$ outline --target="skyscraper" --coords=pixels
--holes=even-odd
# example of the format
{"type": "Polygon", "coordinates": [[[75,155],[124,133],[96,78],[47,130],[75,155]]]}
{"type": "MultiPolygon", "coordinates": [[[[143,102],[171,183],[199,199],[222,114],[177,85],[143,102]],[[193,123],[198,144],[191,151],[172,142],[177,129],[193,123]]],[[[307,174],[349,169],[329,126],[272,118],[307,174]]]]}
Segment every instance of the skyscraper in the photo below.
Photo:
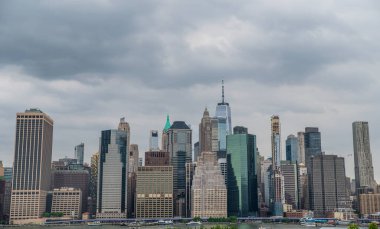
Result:
{"type": "Polygon", "coordinates": [[[248,128],[241,126],[235,126],[233,129],[233,133],[236,134],[248,134],[248,128]]]}
{"type": "Polygon", "coordinates": [[[49,116],[38,109],[30,109],[22,113],[17,113],[16,130],[15,149],[13,173],[13,180],[11,201],[10,220],[13,224],[25,223],[29,220],[39,218],[45,210],[46,204],[46,196],[50,186],[53,131],[53,121],[49,116]]]}
{"type": "Polygon", "coordinates": [[[281,128],[279,116],[275,115],[274,114],[271,118],[271,133],[272,157],[273,169],[280,168],[281,158],[282,160],[281,149],[281,128]]]}
{"type": "Polygon", "coordinates": [[[79,164],[83,165],[84,159],[84,143],[82,143],[76,146],[75,147],[75,159],[77,160],[77,164],[79,164]]]}
{"type": "Polygon", "coordinates": [[[286,144],[286,160],[294,163],[299,162],[299,152],[298,154],[299,146],[298,139],[294,135],[290,135],[287,137],[286,144]]]}
{"type": "Polygon", "coordinates": [[[354,159],[355,163],[355,173],[356,189],[365,188],[365,187],[375,189],[376,181],[375,183],[371,151],[370,146],[370,140],[368,122],[358,121],[352,124],[353,134],[354,159]]]}
{"type": "Polygon", "coordinates": [[[304,136],[304,132],[299,132],[297,133],[298,147],[298,157],[299,163],[301,163],[305,165],[305,147],[304,136]]]}
{"type": "Polygon", "coordinates": [[[161,151],[147,151],[149,152],[145,152],[145,166],[170,166],[170,157],[169,152],[161,151]]]}
{"type": "Polygon", "coordinates": [[[281,167],[281,161],[282,157],[281,152],[281,126],[279,116],[273,115],[271,118],[271,129],[272,137],[271,135],[272,151],[272,162],[271,185],[270,194],[271,192],[271,201],[272,215],[277,216],[283,216],[283,204],[285,203],[283,186],[284,182],[284,178],[282,174],[281,167]]]}
{"type": "Polygon", "coordinates": [[[149,150],[151,151],[155,151],[159,150],[158,135],[158,130],[152,130],[150,131],[149,146],[149,150]]]}
{"type": "Polygon", "coordinates": [[[333,155],[318,155],[311,157],[310,164],[310,176],[311,180],[308,184],[311,186],[309,194],[310,196],[310,202],[311,210],[313,210],[316,217],[326,217],[328,213],[332,212],[339,208],[348,208],[347,204],[348,198],[346,190],[346,178],[345,171],[344,158],[333,155]]]}
{"type": "MultiPolygon", "coordinates": [[[[203,116],[200,124],[199,125],[199,142],[200,152],[209,151],[216,152],[219,150],[218,135],[218,120],[215,118],[211,118],[207,109],[208,108],[206,108],[203,114],[203,116]]],[[[197,159],[196,157],[195,160],[197,159]]]]}
{"type": "Polygon", "coordinates": [[[318,129],[317,127],[307,127],[306,126],[304,135],[305,155],[305,164],[308,169],[309,167],[309,162],[311,157],[313,156],[320,155],[322,151],[321,150],[321,134],[318,129]]]}
{"type": "Polygon", "coordinates": [[[169,130],[171,126],[170,122],[169,115],[167,115],[165,126],[164,126],[162,134],[162,145],[161,149],[164,151],[168,151],[168,140],[169,142],[168,135],[168,130],[169,130]]]}
{"type": "Polygon", "coordinates": [[[98,176],[98,168],[99,156],[99,152],[97,152],[91,156],[91,164],[90,177],[89,196],[91,197],[91,201],[92,205],[90,206],[89,213],[93,215],[94,214],[96,214],[96,206],[97,196],[98,176]]]}
{"type": "Polygon", "coordinates": [[[224,95],[224,81],[222,81],[222,101],[217,105],[216,109],[215,116],[218,120],[219,140],[219,150],[225,151],[226,149],[226,136],[230,134],[232,134],[231,113],[231,109],[229,105],[229,103],[225,102],[224,95]]]}
{"type": "Polygon", "coordinates": [[[186,190],[186,163],[192,162],[192,131],[185,122],[181,121],[175,121],[171,126],[166,132],[168,143],[166,147],[165,147],[170,154],[171,165],[173,166],[173,178],[174,200],[174,216],[185,216],[186,214],[185,194],[186,190]]]}
{"type": "Polygon", "coordinates": [[[226,186],[224,182],[224,177],[221,173],[217,160],[217,156],[215,152],[209,152],[203,151],[198,159],[197,164],[193,178],[192,186],[191,191],[192,198],[191,199],[191,206],[192,212],[191,217],[212,217],[216,218],[227,217],[227,191],[226,186]]]}
{"type": "Polygon", "coordinates": [[[138,168],[137,174],[136,193],[136,218],[164,219],[173,217],[173,166],[142,166],[138,168]]]}
{"type": "Polygon", "coordinates": [[[126,131],[114,130],[105,130],[101,132],[99,155],[98,180],[97,203],[97,218],[125,218],[127,215],[127,192],[128,162],[128,134],[126,131]]]}
{"type": "Polygon", "coordinates": [[[249,134],[234,134],[227,136],[227,174],[228,206],[228,215],[241,216],[257,216],[258,210],[257,176],[256,171],[256,136],[249,134]]]}
{"type": "Polygon", "coordinates": [[[298,176],[297,165],[295,162],[287,161],[283,161],[281,164],[281,171],[284,178],[284,189],[285,203],[291,205],[292,205],[293,209],[298,209],[299,198],[298,185],[298,176]]]}

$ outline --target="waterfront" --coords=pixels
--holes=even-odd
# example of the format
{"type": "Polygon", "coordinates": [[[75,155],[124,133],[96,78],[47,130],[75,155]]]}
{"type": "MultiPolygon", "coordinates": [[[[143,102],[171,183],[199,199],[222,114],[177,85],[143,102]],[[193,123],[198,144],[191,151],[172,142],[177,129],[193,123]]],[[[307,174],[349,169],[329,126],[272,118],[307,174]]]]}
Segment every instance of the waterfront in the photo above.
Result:
{"type": "MultiPolygon", "coordinates": [[[[262,226],[266,229],[297,229],[306,228],[306,227],[296,224],[257,224],[251,223],[253,224],[238,224],[238,229],[259,229],[261,225],[262,226]]],[[[63,226],[64,225],[56,225],[58,226],[49,225],[48,228],[55,229],[65,228],[66,229],[74,229],[95,228],[112,229],[119,228],[122,226],[118,225],[103,225],[95,227],[91,226],[92,227],[85,225],[70,225],[72,226],[67,225],[63,226]]],[[[176,225],[168,226],[147,226],[137,227],[140,229],[160,229],[181,228],[198,229],[202,227],[196,226],[198,227],[192,226],[187,226],[184,224],[174,224],[176,225]]],[[[210,228],[213,226],[220,225],[222,226],[226,224],[204,224],[203,223],[202,228],[210,228]]],[[[31,225],[29,226],[22,226],[22,228],[26,227],[31,228],[45,228],[48,226],[31,225]]],[[[348,228],[343,226],[341,227],[333,227],[336,228],[348,228]]],[[[132,229],[134,227],[122,227],[124,228],[130,228],[132,229]]],[[[317,228],[321,228],[319,227],[314,227],[317,228]]]]}

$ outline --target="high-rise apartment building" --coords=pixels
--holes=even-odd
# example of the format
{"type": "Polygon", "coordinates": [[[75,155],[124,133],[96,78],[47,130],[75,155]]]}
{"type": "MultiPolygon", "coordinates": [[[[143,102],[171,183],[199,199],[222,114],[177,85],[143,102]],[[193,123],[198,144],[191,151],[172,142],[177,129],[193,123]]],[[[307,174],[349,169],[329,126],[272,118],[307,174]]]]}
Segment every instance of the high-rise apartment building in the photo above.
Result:
{"type": "Polygon", "coordinates": [[[271,197],[271,201],[272,215],[277,216],[283,216],[283,204],[285,203],[283,186],[284,182],[284,178],[282,174],[281,167],[281,161],[282,157],[281,150],[281,125],[279,116],[273,115],[271,118],[271,134],[272,156],[272,162],[271,185],[270,193],[271,197]]]}
{"type": "Polygon", "coordinates": [[[203,116],[200,124],[199,125],[199,152],[209,151],[216,152],[219,150],[218,133],[218,120],[215,118],[211,118],[207,109],[208,108],[206,108],[203,114],[203,116]]]}
{"type": "Polygon", "coordinates": [[[318,129],[317,127],[306,127],[305,129],[304,136],[305,156],[305,164],[308,169],[309,167],[309,162],[311,157],[314,156],[320,155],[322,153],[321,148],[321,134],[318,129]]]}
{"type": "Polygon", "coordinates": [[[299,198],[298,185],[298,172],[297,165],[295,162],[287,161],[282,161],[281,166],[281,171],[284,178],[284,187],[285,203],[292,206],[293,209],[298,209],[299,198]]]}
{"type": "Polygon", "coordinates": [[[10,212],[11,195],[12,183],[12,175],[13,169],[10,167],[5,167],[4,170],[5,189],[4,191],[3,210],[3,220],[9,220],[10,212]]]}
{"type": "Polygon", "coordinates": [[[372,160],[372,156],[370,146],[370,142],[369,129],[368,122],[359,121],[352,124],[353,134],[354,159],[355,165],[355,175],[356,187],[357,189],[366,187],[371,188],[375,191],[376,183],[374,177],[374,172],[372,160]]]}
{"type": "Polygon", "coordinates": [[[261,179],[262,183],[260,189],[261,187],[261,192],[263,196],[264,201],[266,206],[269,207],[270,205],[270,194],[269,190],[270,182],[270,173],[268,172],[271,168],[272,162],[271,158],[267,158],[261,162],[261,179]]]}
{"type": "Polygon", "coordinates": [[[76,146],[75,147],[75,158],[77,161],[77,163],[83,165],[84,161],[84,143],[82,143],[76,146]]]}
{"type": "Polygon", "coordinates": [[[309,182],[310,187],[309,189],[310,201],[310,205],[312,211],[313,209],[315,217],[326,217],[328,213],[333,212],[339,208],[347,208],[348,198],[346,190],[346,178],[345,169],[344,158],[333,155],[318,155],[311,157],[310,164],[310,176],[311,180],[309,182]]]}
{"type": "Polygon", "coordinates": [[[10,222],[14,224],[26,223],[30,220],[39,218],[45,210],[46,204],[46,197],[50,187],[51,171],[52,144],[53,138],[53,121],[49,116],[38,109],[30,109],[22,113],[17,113],[15,141],[15,147],[12,190],[11,199],[10,222]]]}
{"type": "Polygon", "coordinates": [[[82,206],[81,207],[82,200],[82,193],[80,189],[70,188],[56,188],[58,189],[53,189],[52,196],[52,201],[51,212],[59,213],[63,213],[63,217],[70,217],[76,219],[80,219],[82,211],[81,212],[82,206]]]}
{"type": "Polygon", "coordinates": [[[182,121],[175,121],[167,131],[166,133],[168,141],[167,148],[170,154],[171,166],[173,166],[173,178],[174,200],[174,216],[185,216],[186,214],[185,194],[186,186],[185,173],[186,175],[186,163],[192,162],[192,131],[186,123],[182,121]]]}
{"type": "Polygon", "coordinates": [[[257,176],[256,171],[256,136],[249,134],[234,134],[227,136],[227,172],[228,176],[227,180],[228,200],[228,215],[241,216],[256,216],[258,212],[257,176]]]}
{"type": "Polygon", "coordinates": [[[227,217],[227,191],[226,186],[224,182],[224,177],[221,173],[217,160],[217,156],[215,152],[207,152],[203,151],[198,159],[197,164],[193,178],[193,181],[191,191],[192,195],[191,206],[192,211],[191,217],[209,217],[218,218],[227,217]]]}
{"type": "Polygon", "coordinates": [[[173,166],[143,166],[138,168],[137,174],[136,193],[136,218],[164,219],[173,217],[173,166]]]}
{"type": "Polygon", "coordinates": [[[118,130],[105,130],[101,132],[99,155],[98,172],[97,210],[96,218],[123,218],[127,217],[127,195],[128,161],[128,138],[129,132],[118,130]]]}
{"type": "Polygon", "coordinates": [[[152,130],[150,131],[149,142],[149,150],[152,151],[158,151],[159,149],[158,132],[158,130],[152,130]]]}
{"type": "Polygon", "coordinates": [[[297,137],[293,135],[289,135],[286,140],[286,160],[295,163],[299,162],[299,151],[298,153],[299,146],[298,139],[297,137]]]}

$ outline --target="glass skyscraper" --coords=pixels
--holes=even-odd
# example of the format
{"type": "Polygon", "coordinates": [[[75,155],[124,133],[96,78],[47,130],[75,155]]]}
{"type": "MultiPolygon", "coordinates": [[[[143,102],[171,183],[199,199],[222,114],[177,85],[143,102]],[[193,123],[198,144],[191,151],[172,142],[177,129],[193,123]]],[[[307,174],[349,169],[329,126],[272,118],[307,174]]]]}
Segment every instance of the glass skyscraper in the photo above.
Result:
{"type": "Polygon", "coordinates": [[[75,147],[75,159],[77,160],[77,164],[83,165],[84,159],[84,143],[82,143],[76,146],[75,147]]]}
{"type": "Polygon", "coordinates": [[[299,145],[297,137],[293,135],[289,135],[287,138],[286,143],[286,160],[294,163],[299,162],[299,155],[298,151],[299,145]]]}
{"type": "Polygon", "coordinates": [[[305,162],[307,167],[309,168],[309,165],[310,159],[312,156],[316,156],[321,154],[321,134],[318,129],[317,127],[307,127],[306,126],[304,135],[305,155],[305,162]]]}
{"type": "Polygon", "coordinates": [[[228,202],[228,216],[256,216],[258,211],[257,175],[256,164],[256,136],[249,134],[235,134],[227,136],[227,177],[228,196],[227,194],[228,202]]]}
{"type": "Polygon", "coordinates": [[[226,150],[226,136],[232,134],[231,113],[231,109],[229,105],[229,103],[225,102],[224,97],[224,83],[222,80],[222,102],[218,103],[217,107],[216,108],[215,116],[218,120],[219,141],[219,150],[224,151],[226,150]]]}
{"type": "Polygon", "coordinates": [[[127,213],[127,191],[128,159],[128,133],[126,131],[118,130],[105,130],[101,132],[99,155],[98,178],[97,205],[97,218],[125,218],[127,213]]]}

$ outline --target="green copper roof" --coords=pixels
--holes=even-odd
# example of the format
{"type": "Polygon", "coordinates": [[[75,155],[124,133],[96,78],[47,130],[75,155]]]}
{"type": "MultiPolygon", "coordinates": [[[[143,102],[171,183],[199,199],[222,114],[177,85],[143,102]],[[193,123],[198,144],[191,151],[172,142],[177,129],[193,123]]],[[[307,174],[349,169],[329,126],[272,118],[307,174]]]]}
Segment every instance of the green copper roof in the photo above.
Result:
{"type": "Polygon", "coordinates": [[[167,115],[166,123],[164,129],[164,131],[167,131],[171,126],[169,118],[169,115],[167,115]]]}

